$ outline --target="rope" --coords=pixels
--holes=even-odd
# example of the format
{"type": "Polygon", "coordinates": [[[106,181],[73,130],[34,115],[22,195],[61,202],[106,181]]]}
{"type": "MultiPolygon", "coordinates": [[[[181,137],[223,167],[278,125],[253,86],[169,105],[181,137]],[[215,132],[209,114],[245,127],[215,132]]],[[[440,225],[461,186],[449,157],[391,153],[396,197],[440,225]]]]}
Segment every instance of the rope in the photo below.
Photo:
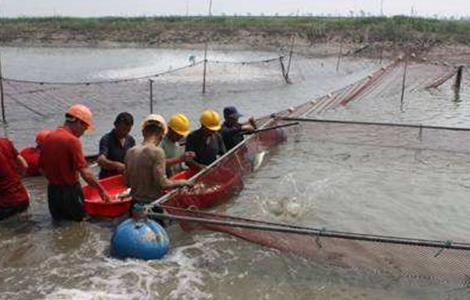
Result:
{"type": "MultiPolygon", "coordinates": [[[[166,75],[186,69],[188,69],[204,63],[204,60],[191,64],[180,67],[166,71],[158,73],[147,75],[122,79],[111,80],[93,81],[75,82],[47,81],[43,81],[25,80],[13,78],[3,78],[4,81],[16,82],[19,83],[46,84],[69,85],[94,85],[114,83],[119,83],[151,78],[166,75]]],[[[261,60],[247,61],[238,62],[234,61],[230,61],[208,60],[207,63],[224,64],[234,64],[247,65],[252,64],[267,63],[272,62],[277,60],[281,57],[270,58],[261,60]]]]}
{"type": "Polygon", "coordinates": [[[180,67],[166,71],[149,75],[140,76],[136,77],[122,79],[110,80],[97,81],[81,82],[67,82],[53,81],[55,82],[47,81],[43,81],[23,80],[11,78],[3,78],[4,81],[7,81],[21,83],[28,83],[44,85],[45,84],[68,85],[96,85],[114,83],[119,83],[151,78],[165,75],[169,74],[194,67],[204,62],[200,61],[193,64],[180,67]]]}
{"type": "Polygon", "coordinates": [[[8,95],[8,97],[14,101],[16,103],[30,111],[44,118],[47,116],[38,111],[22,102],[18,100],[14,97],[12,95],[8,95]]]}
{"type": "Polygon", "coordinates": [[[267,63],[279,60],[280,58],[284,58],[286,56],[279,56],[277,57],[260,60],[246,61],[239,62],[233,61],[228,61],[212,60],[208,60],[208,63],[221,64],[234,64],[247,65],[252,64],[267,63]]]}

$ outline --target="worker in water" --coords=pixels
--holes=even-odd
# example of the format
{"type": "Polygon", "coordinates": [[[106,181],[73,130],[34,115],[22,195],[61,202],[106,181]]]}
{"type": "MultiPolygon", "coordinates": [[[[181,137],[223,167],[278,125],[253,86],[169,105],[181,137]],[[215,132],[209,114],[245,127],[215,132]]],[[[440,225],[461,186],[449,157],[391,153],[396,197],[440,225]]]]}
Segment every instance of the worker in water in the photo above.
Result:
{"type": "Polygon", "coordinates": [[[129,112],[123,112],[118,114],[114,122],[114,128],[100,139],[99,148],[99,154],[97,160],[97,162],[101,169],[99,175],[100,179],[124,173],[124,159],[127,151],[135,145],[135,139],[129,134],[132,128],[134,122],[133,117],[129,112]]]}
{"type": "Polygon", "coordinates": [[[26,210],[29,205],[29,196],[21,181],[21,173],[25,172],[28,166],[24,158],[19,154],[11,141],[6,138],[0,138],[0,220],[1,220],[18,213],[26,210]]]}
{"type": "Polygon", "coordinates": [[[166,169],[165,154],[162,148],[158,146],[167,132],[167,127],[166,122],[161,115],[151,114],[145,118],[142,124],[143,143],[135,146],[128,151],[125,158],[125,179],[127,186],[131,189],[130,193],[135,203],[147,204],[157,199],[164,194],[162,190],[192,185],[188,181],[184,180],[173,181],[168,179],[166,175],[166,169]]]}
{"type": "Polygon", "coordinates": [[[195,158],[195,153],[190,151],[186,152],[184,148],[179,142],[190,133],[190,122],[188,118],[183,114],[176,114],[171,117],[168,123],[168,132],[161,142],[160,147],[164,150],[166,158],[166,173],[168,178],[183,170],[183,163],[187,162],[195,158]]]}
{"type": "Polygon", "coordinates": [[[224,107],[223,113],[224,115],[224,121],[221,132],[224,142],[226,149],[229,150],[233,148],[238,144],[244,140],[243,134],[248,133],[252,133],[257,129],[256,123],[253,117],[250,117],[247,124],[240,124],[238,119],[242,116],[234,106],[224,107]]]}
{"type": "Polygon", "coordinates": [[[51,131],[47,129],[43,129],[37,133],[36,138],[36,147],[28,147],[21,150],[20,155],[27,161],[28,167],[26,171],[26,176],[37,176],[41,175],[39,169],[39,159],[41,151],[41,147],[43,143],[51,131]]]}
{"type": "Polygon", "coordinates": [[[201,127],[188,135],[186,142],[186,152],[194,152],[196,156],[193,161],[187,162],[192,166],[202,168],[217,160],[218,156],[225,154],[226,150],[222,137],[219,132],[221,128],[221,122],[219,114],[213,110],[206,110],[201,115],[200,119],[201,127]]]}
{"type": "Polygon", "coordinates": [[[51,132],[43,143],[39,162],[40,168],[48,181],[48,202],[50,212],[54,220],[68,220],[81,221],[85,217],[85,213],[83,205],[84,198],[79,179],[79,175],[92,187],[98,190],[100,197],[106,202],[110,202],[110,197],[98,181],[92,171],[87,165],[79,138],[88,130],[92,130],[94,126],[91,112],[86,106],[79,104],[71,106],[65,114],[65,122],[62,126],[51,132]]]}

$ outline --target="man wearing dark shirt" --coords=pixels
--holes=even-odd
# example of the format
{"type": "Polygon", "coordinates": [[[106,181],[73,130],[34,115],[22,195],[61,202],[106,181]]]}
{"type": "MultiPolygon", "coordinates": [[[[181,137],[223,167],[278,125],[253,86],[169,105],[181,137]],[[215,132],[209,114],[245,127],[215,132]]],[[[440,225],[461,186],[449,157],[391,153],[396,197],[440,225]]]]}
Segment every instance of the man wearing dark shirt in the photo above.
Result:
{"type": "Polygon", "coordinates": [[[253,132],[256,128],[256,124],[254,118],[252,117],[249,119],[248,124],[243,125],[239,123],[239,118],[242,116],[234,106],[228,106],[230,107],[225,107],[223,112],[225,121],[224,121],[221,132],[226,149],[229,150],[233,148],[238,144],[243,141],[243,134],[253,132]]]}
{"type": "Polygon", "coordinates": [[[191,166],[195,166],[201,168],[207,165],[209,165],[216,160],[219,155],[223,155],[226,151],[225,145],[221,136],[218,132],[221,128],[221,122],[219,114],[213,110],[205,110],[200,117],[201,128],[190,133],[186,140],[186,152],[193,151],[196,155],[193,161],[187,162],[191,166]]]}
{"type": "Polygon", "coordinates": [[[101,169],[99,175],[100,179],[124,173],[124,159],[128,150],[135,145],[135,140],[129,133],[133,125],[133,118],[131,114],[126,112],[121,112],[116,118],[114,122],[114,129],[101,138],[99,146],[99,155],[97,161],[101,169]]]}

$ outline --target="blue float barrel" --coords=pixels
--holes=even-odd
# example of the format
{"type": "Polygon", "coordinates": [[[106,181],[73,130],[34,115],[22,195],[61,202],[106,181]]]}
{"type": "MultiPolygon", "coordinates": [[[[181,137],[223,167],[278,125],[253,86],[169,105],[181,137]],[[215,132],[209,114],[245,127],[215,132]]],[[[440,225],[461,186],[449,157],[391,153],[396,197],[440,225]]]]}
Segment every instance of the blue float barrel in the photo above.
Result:
{"type": "Polygon", "coordinates": [[[146,218],[140,219],[131,218],[121,223],[116,229],[113,234],[111,244],[111,256],[119,258],[134,258],[148,260],[161,258],[169,251],[169,238],[167,233],[164,228],[154,221],[146,218]]]}

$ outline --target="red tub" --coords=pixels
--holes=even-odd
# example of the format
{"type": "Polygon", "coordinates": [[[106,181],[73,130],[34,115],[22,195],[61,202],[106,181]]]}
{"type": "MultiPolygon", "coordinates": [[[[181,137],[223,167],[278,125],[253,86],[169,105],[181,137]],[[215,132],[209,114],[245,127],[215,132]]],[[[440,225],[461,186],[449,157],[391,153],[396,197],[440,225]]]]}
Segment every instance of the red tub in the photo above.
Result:
{"type": "Polygon", "coordinates": [[[125,184],[123,175],[117,175],[100,180],[101,184],[108,193],[112,199],[112,202],[108,203],[103,202],[96,189],[84,185],[83,190],[85,198],[84,205],[85,210],[88,215],[96,217],[110,217],[108,218],[118,217],[128,212],[132,203],[131,198],[129,197],[121,199],[115,199],[116,195],[124,192],[128,189],[125,184]]]}

